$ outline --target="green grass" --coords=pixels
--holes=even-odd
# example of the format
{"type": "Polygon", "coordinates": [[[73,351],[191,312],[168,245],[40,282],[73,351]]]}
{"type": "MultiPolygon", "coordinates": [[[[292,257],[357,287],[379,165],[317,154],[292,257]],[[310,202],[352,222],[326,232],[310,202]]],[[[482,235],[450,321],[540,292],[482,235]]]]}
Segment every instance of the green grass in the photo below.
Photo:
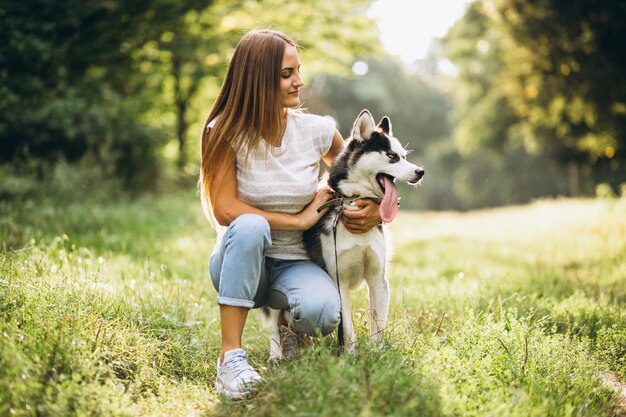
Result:
{"type": "Polygon", "coordinates": [[[337,353],[334,336],[320,341],[297,361],[268,364],[268,332],[258,314],[252,314],[244,336],[251,361],[266,377],[256,394],[240,402],[217,398],[212,385],[219,342],[218,312],[206,265],[215,238],[192,192],[164,196],[106,200],[87,197],[82,201],[27,200],[0,203],[0,340],[0,416],[240,416],[626,416],[616,393],[602,381],[626,381],[626,200],[550,200],[525,206],[464,213],[401,213],[392,226],[395,253],[390,272],[392,298],[389,324],[381,342],[373,343],[366,338],[368,317],[365,288],[352,293],[359,346],[355,355],[337,353]]]}

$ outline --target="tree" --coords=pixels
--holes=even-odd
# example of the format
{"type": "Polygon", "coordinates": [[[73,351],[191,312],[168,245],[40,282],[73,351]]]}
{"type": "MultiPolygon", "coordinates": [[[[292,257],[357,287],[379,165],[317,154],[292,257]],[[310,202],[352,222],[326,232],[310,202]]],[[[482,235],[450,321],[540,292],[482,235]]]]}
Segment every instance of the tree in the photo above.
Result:
{"type": "Polygon", "coordinates": [[[438,139],[449,134],[450,127],[447,119],[450,108],[444,95],[427,83],[417,74],[409,73],[401,62],[394,58],[387,56],[380,58],[369,58],[359,61],[367,65],[367,74],[346,76],[334,75],[319,75],[314,78],[304,99],[305,103],[313,112],[331,115],[337,122],[339,128],[346,137],[349,133],[355,118],[363,108],[368,108],[375,117],[389,116],[394,124],[394,134],[408,145],[409,149],[419,151],[438,139]]]}
{"type": "Polygon", "coordinates": [[[449,33],[444,40],[444,50],[461,70],[460,79],[466,91],[474,91],[462,98],[467,99],[462,107],[456,134],[460,142],[501,147],[508,143],[523,143],[529,153],[543,153],[571,168],[571,194],[578,194],[580,165],[592,172],[605,164],[612,168],[614,184],[625,179],[626,78],[623,71],[626,61],[626,46],[618,40],[626,33],[626,5],[622,2],[598,2],[590,0],[559,1],[497,0],[479,0],[471,5],[464,17],[449,33]]]}
{"type": "Polygon", "coordinates": [[[273,26],[289,33],[304,46],[303,59],[315,63],[310,73],[322,67],[328,72],[344,70],[350,65],[354,54],[372,53],[380,49],[373,21],[365,16],[370,0],[353,0],[337,3],[330,1],[245,0],[234,2],[203,0],[148,0],[141,2],[112,1],[102,2],[34,0],[26,2],[3,2],[0,6],[0,100],[0,161],[6,163],[29,159],[41,161],[41,175],[46,172],[45,165],[61,159],[76,161],[91,153],[113,174],[123,176],[127,184],[142,176],[149,183],[159,168],[158,153],[165,140],[175,137],[178,143],[178,170],[184,170],[188,150],[186,144],[188,135],[198,136],[199,129],[189,129],[206,115],[236,42],[244,32],[255,27],[273,26]]]}
{"type": "Polygon", "coordinates": [[[451,127],[448,120],[450,108],[447,98],[442,92],[413,72],[397,59],[389,56],[383,56],[379,58],[363,58],[357,61],[356,67],[361,67],[360,75],[318,75],[312,80],[303,97],[304,105],[314,113],[330,115],[336,120],[338,128],[344,137],[348,136],[356,116],[365,108],[369,109],[375,117],[380,119],[385,115],[389,116],[393,125],[393,132],[411,152],[408,157],[414,162],[425,166],[427,173],[425,181],[427,185],[417,193],[410,191],[404,187],[399,187],[402,198],[402,206],[406,208],[459,208],[458,202],[451,187],[442,186],[452,182],[450,178],[455,161],[443,161],[443,158],[431,157],[450,134],[451,127]]]}
{"type": "Polygon", "coordinates": [[[200,121],[208,111],[206,103],[212,101],[202,84],[220,85],[231,53],[242,34],[254,28],[272,27],[282,30],[294,38],[302,47],[301,52],[305,74],[343,72],[350,68],[356,54],[375,54],[381,50],[373,21],[365,16],[371,0],[353,0],[340,2],[307,0],[296,2],[280,0],[246,0],[237,2],[220,2],[200,12],[191,11],[185,16],[184,24],[156,43],[156,48],[161,52],[160,59],[166,73],[165,84],[170,86],[165,99],[173,102],[176,109],[176,134],[179,152],[178,167],[183,173],[187,158],[187,136],[197,138],[200,121]],[[202,108],[191,107],[199,95],[205,95],[202,108]],[[189,126],[196,128],[189,133],[189,126]]]}
{"type": "Polygon", "coordinates": [[[128,185],[139,176],[150,180],[156,168],[155,150],[163,137],[141,118],[149,102],[136,96],[143,91],[145,79],[134,67],[134,53],[145,44],[158,37],[163,27],[175,27],[186,11],[204,7],[211,2],[204,0],[181,2],[170,0],[150,0],[142,2],[109,1],[102,2],[70,0],[62,2],[47,0],[33,0],[25,2],[3,2],[0,8],[0,69],[0,159],[3,163],[34,158],[46,164],[61,159],[75,161],[92,152],[111,173],[121,176],[128,185]]]}
{"type": "Polygon", "coordinates": [[[510,142],[508,131],[511,126],[519,122],[519,118],[509,103],[502,74],[505,69],[505,64],[502,58],[504,45],[500,34],[493,26],[483,10],[480,2],[474,2],[468,8],[463,18],[453,26],[446,37],[441,40],[444,54],[450,58],[459,69],[458,79],[452,81],[454,88],[457,104],[454,117],[457,123],[454,133],[455,143],[463,153],[470,154],[478,149],[485,148],[494,150],[501,149],[510,142]]]}

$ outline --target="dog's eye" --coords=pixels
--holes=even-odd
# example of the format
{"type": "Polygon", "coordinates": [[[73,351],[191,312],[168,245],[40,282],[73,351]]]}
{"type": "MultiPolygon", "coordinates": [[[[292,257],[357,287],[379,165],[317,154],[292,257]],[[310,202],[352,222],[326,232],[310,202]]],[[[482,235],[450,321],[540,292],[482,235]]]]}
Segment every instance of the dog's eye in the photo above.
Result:
{"type": "Polygon", "coordinates": [[[390,161],[390,162],[394,163],[399,161],[400,159],[399,155],[393,152],[389,152],[386,154],[390,161]]]}

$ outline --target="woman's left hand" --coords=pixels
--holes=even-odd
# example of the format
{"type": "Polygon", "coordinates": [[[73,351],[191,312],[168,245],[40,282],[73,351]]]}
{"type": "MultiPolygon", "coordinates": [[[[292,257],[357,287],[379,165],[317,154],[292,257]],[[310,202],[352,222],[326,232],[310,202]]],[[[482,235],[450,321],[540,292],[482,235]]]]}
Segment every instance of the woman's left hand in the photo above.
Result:
{"type": "Polygon", "coordinates": [[[372,228],[380,224],[381,220],[379,212],[379,205],[371,199],[357,199],[354,204],[359,210],[343,210],[342,218],[341,218],[344,225],[351,233],[364,233],[368,231],[372,228]]]}

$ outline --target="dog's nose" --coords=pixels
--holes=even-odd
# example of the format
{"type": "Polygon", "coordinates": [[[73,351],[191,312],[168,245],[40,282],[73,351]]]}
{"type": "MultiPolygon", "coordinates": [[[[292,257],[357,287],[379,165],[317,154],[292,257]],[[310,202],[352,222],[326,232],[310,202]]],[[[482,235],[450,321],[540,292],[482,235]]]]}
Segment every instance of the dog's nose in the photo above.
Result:
{"type": "Polygon", "coordinates": [[[425,170],[423,168],[419,168],[415,171],[416,173],[417,178],[421,179],[424,175],[425,174],[425,170]]]}

